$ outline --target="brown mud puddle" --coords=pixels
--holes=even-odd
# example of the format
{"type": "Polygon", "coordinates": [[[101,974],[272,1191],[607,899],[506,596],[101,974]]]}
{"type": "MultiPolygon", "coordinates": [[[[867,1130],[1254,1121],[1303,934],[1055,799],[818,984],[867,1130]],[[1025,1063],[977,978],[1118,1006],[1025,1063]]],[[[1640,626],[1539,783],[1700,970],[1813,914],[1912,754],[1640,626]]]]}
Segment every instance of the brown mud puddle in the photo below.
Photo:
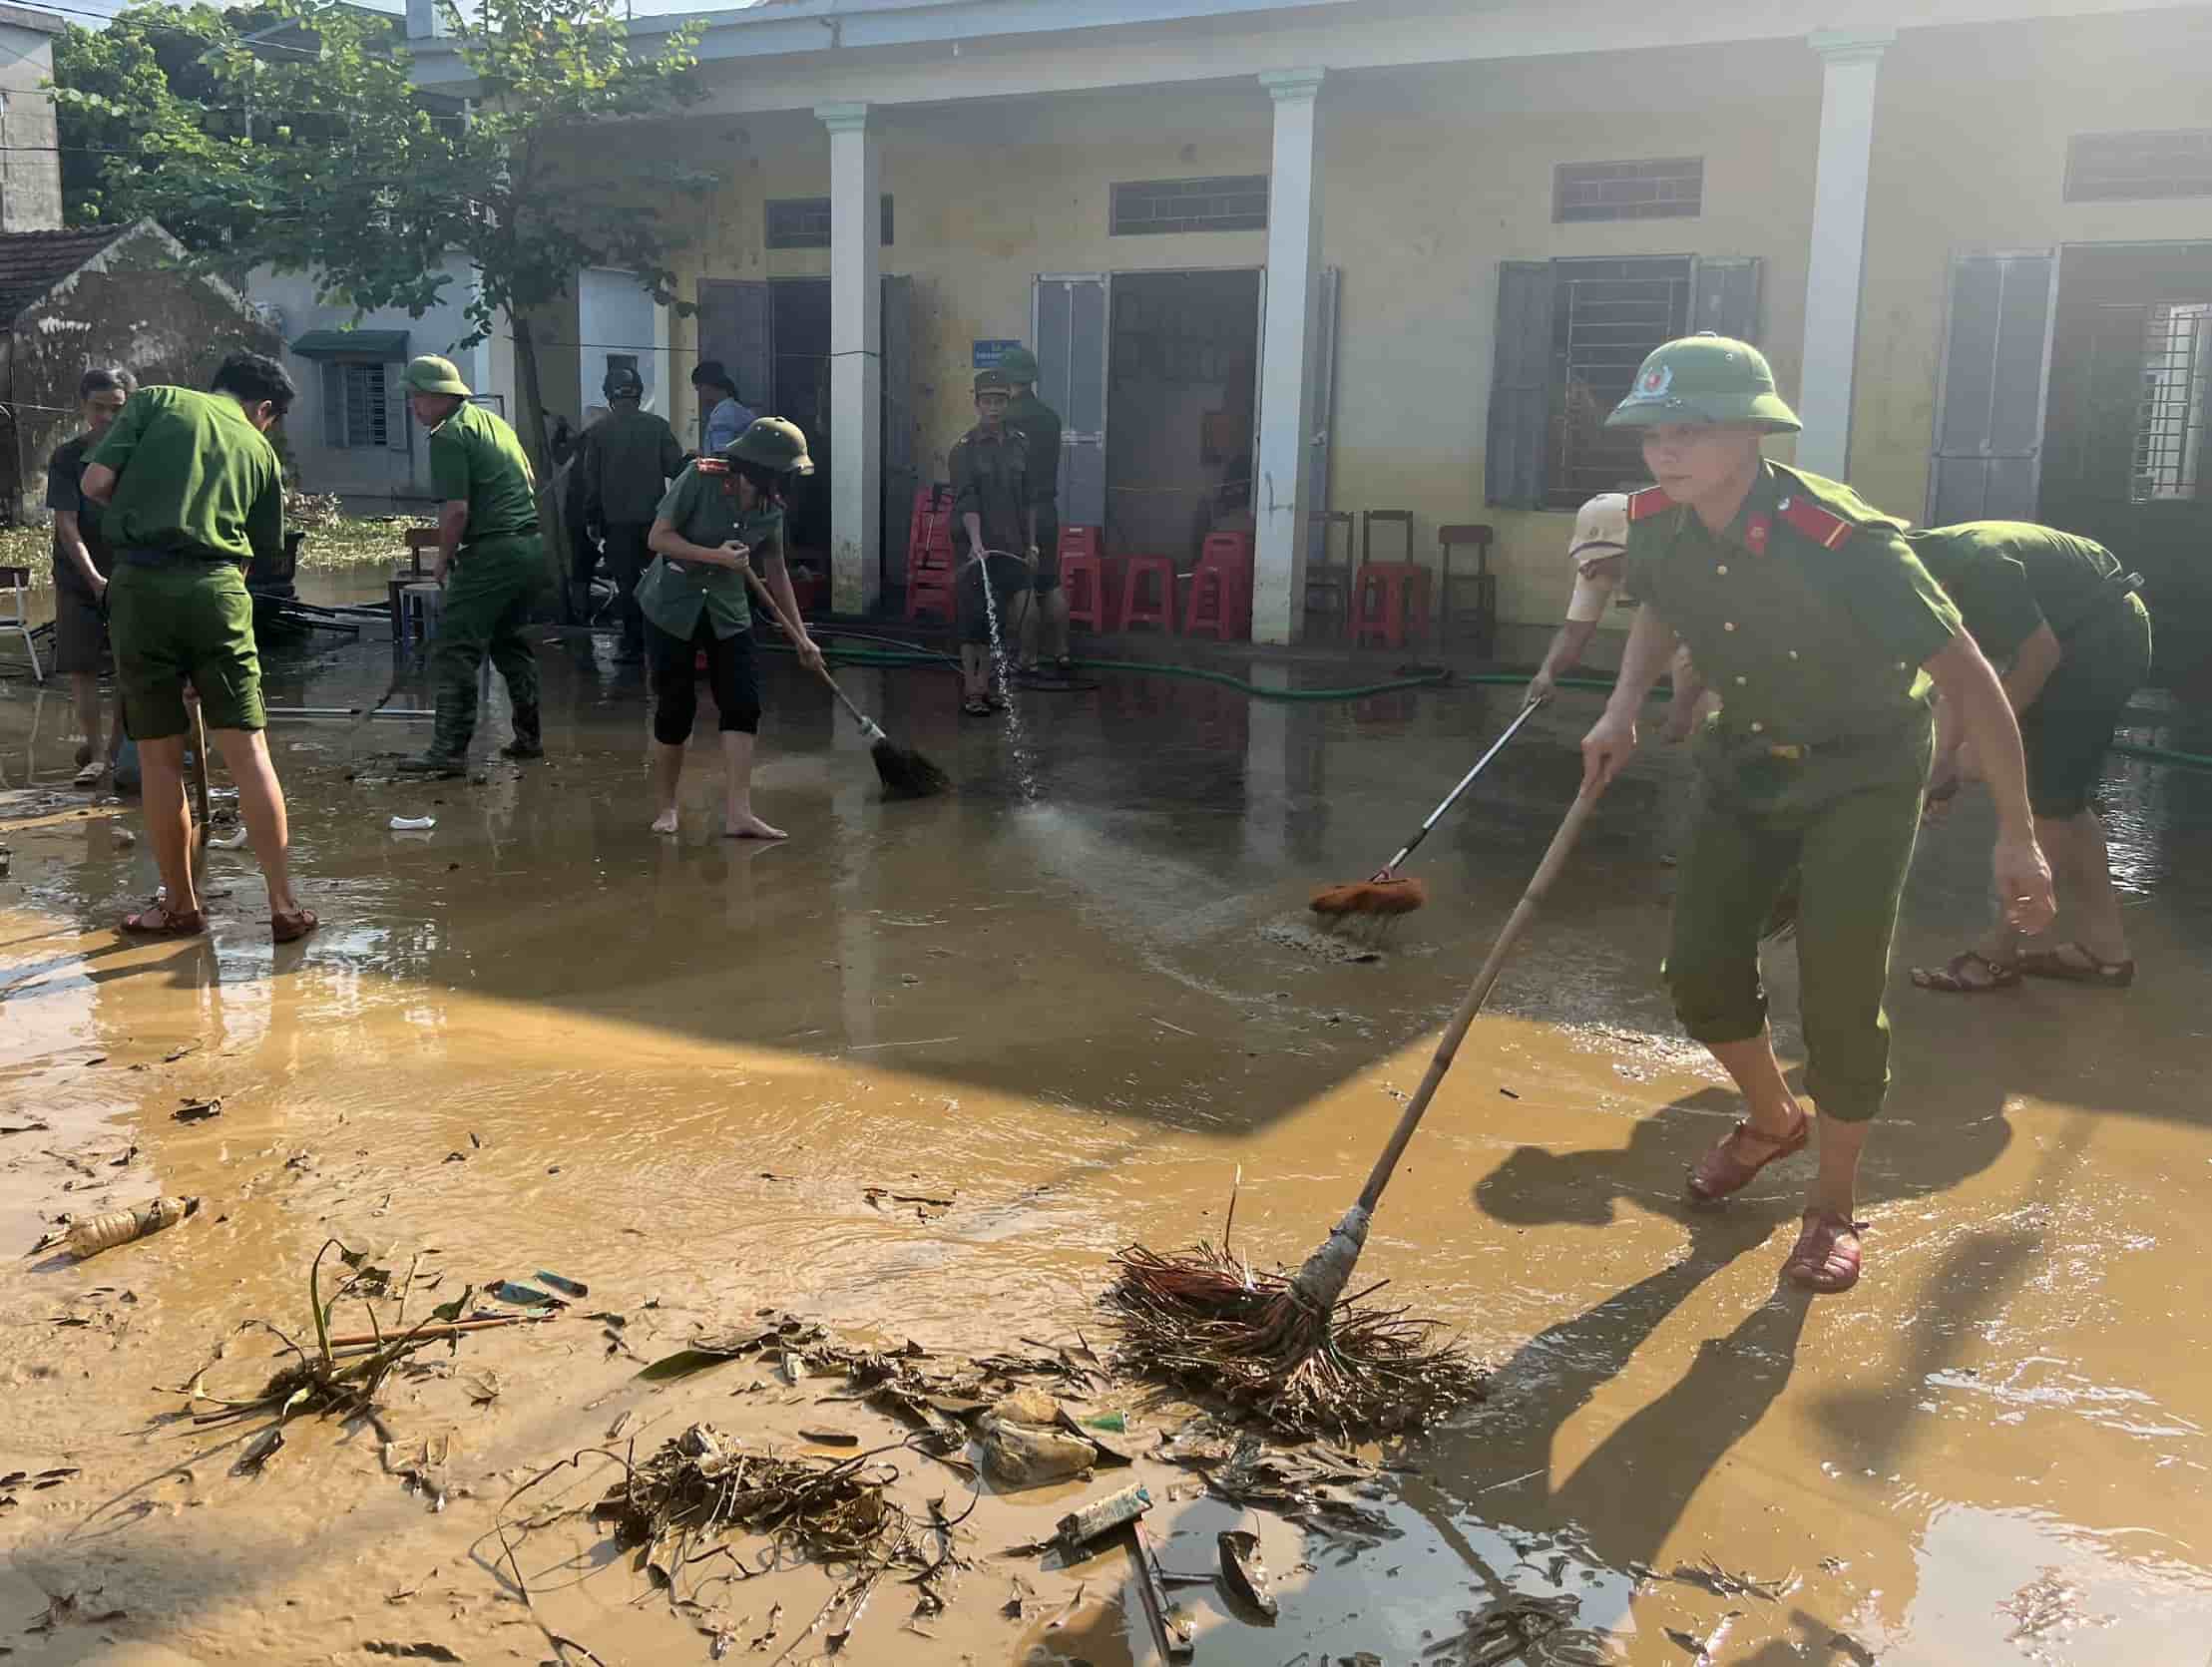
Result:
{"type": "MultiPolygon", "coordinates": [[[[744,1361],[663,1387],[637,1380],[641,1364],[770,1306],[862,1338],[970,1355],[1107,1334],[1095,1305],[1114,1249],[1213,1235],[1239,1170],[1238,1244],[1254,1258],[1296,1260],[1340,1213],[1424,1064],[1432,1036],[1572,792],[1571,722],[1553,714],[1424,854],[1435,899],[1375,964],[1335,960],[1285,930],[1312,884],[1368,872],[1429,780],[1449,781],[1501,711],[1459,695],[1363,718],[1334,707],[1252,715],[1217,689],[1118,688],[1025,708],[1035,799],[1011,779],[998,733],[960,727],[936,678],[855,672],[854,693],[966,784],[946,800],[884,805],[860,744],[798,680],[773,676],[757,798],[794,842],[739,850],[711,836],[715,776],[702,746],[677,840],[645,833],[638,688],[548,646],[553,765],[469,784],[364,785],[342,726],[277,729],[305,894],[331,923],[305,946],[272,950],[247,854],[211,853],[216,932],[197,944],[125,945],[109,923],[152,885],[149,858],[95,818],[20,825],[61,764],[51,720],[28,756],[22,689],[0,704],[0,770],[34,795],[0,807],[14,868],[0,895],[0,1125],[48,1124],[0,1139],[0,1469],[1,1643],[15,1661],[312,1661],[563,1659],[517,1595],[496,1525],[517,1485],[584,1448],[656,1444],[697,1422],[797,1454],[827,1419],[868,1446],[906,1434],[896,1420],[744,1361]],[[444,1454],[445,1509],[393,1474],[374,1429],[300,1420],[259,1473],[233,1475],[240,1434],[176,1424],[182,1383],[243,1319],[303,1322],[306,1265],[330,1236],[435,1280],[413,1302],[550,1270],[591,1290],[551,1325],[474,1334],[387,1387],[384,1415],[401,1450],[444,1454]],[[79,1265],[23,1253],[55,1216],[197,1193],[195,1220],[79,1265]],[[391,814],[436,816],[427,837],[389,833],[391,814]],[[221,1097],[221,1116],[178,1123],[180,1104],[221,1097]]],[[[1208,1663],[1485,1661],[1502,1613],[1552,1616],[1529,1661],[1789,1663],[2187,1662],[2212,1632],[2212,1554],[2204,1547],[2206,1292],[2186,1277],[2211,1155],[2201,1094],[2212,898],[2186,865],[2139,853],[2141,986],[2124,998],[2051,988],[1962,1009],[1896,991],[1898,1091],[1866,1165],[1869,1279],[1850,1297],[1811,1303],[1775,1291],[1802,1175],[1775,1171],[1721,1213],[1678,1204],[1681,1169],[1733,1113],[1654,989],[1671,759],[1654,753],[1618,791],[1471,1040],[1380,1213],[1360,1273],[1457,1329],[1497,1370],[1492,1392],[1349,1494],[1359,1513],[1304,1523],[1211,1496],[1147,1452],[1134,1471],[1002,1496],[932,1458],[897,1456],[901,1503],[965,1517],[944,1612],[917,1618],[914,1588],[883,1582],[834,1660],[1075,1663],[1156,1658],[1123,1552],[1061,1567],[1007,1551],[1133,1472],[1171,1574],[1211,1571],[1221,1529],[1254,1527],[1282,1604],[1267,1626],[1214,1584],[1175,1584],[1208,1663]]],[[[613,1662],[831,1659],[820,1568],[728,1569],[711,1635],[612,1550],[604,1528],[566,1518],[531,1533],[519,1564],[541,1621],[613,1662]]],[[[1979,916],[1983,844],[1966,816],[1925,848],[1900,962],[1948,954],[1979,916]]],[[[344,655],[290,673],[299,705],[373,695],[389,670],[344,655]]],[[[2202,847],[2205,783],[2164,780],[2139,837],[2202,847]]],[[[1133,1441],[1147,1450],[1181,1415],[1128,1398],[1133,1441]]],[[[276,1349],[238,1339],[226,1368],[249,1380],[276,1349]]],[[[597,1488],[581,1465],[514,1506],[597,1488]]]]}

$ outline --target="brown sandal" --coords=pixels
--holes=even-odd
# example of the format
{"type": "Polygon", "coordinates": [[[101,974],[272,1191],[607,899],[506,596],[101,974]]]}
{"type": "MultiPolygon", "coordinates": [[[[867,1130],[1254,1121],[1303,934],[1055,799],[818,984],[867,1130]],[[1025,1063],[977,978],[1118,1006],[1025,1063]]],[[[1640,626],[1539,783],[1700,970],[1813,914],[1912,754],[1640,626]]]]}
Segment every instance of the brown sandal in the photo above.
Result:
{"type": "Polygon", "coordinates": [[[1911,973],[1912,983],[1921,989],[1954,994],[1982,994],[2013,989],[2019,985],[2022,971],[2020,963],[1997,963],[1974,949],[1955,956],[1940,969],[1914,968],[1911,973]],[[1968,977],[1969,968],[1980,968],[1985,976],[1979,979],[1968,977]]]}
{"type": "Polygon", "coordinates": [[[311,910],[302,909],[290,914],[272,912],[270,923],[273,942],[279,945],[295,942],[313,932],[319,925],[319,917],[311,910]]]}
{"type": "Polygon", "coordinates": [[[1739,1119],[1730,1133],[1708,1150],[1690,1172],[1687,1185],[1692,1200],[1706,1203],[1717,1202],[1744,1188],[1767,1164],[1805,1149],[1810,1139],[1812,1116],[1801,1111],[1794,1131],[1786,1136],[1770,1136],[1756,1130],[1747,1119],[1739,1119]],[[1753,1162],[1738,1155],[1738,1141],[1756,1141],[1773,1149],[1753,1162]]]}
{"type": "Polygon", "coordinates": [[[1845,1216],[1808,1210],[1803,1216],[1804,1228],[1784,1267],[1785,1276],[1792,1284],[1818,1293],[1833,1294],[1851,1289],[1860,1277],[1862,1258],[1859,1236],[1869,1225],[1845,1216]]]}
{"type": "Polygon", "coordinates": [[[2054,948],[2023,953],[2016,964],[2017,973],[2029,977],[2114,989],[2126,989],[2133,985],[2136,965],[2133,959],[2117,962],[2101,962],[2077,941],[2069,941],[2054,948]],[[2069,950],[2081,958],[2077,962],[2066,955],[2069,950]]]}
{"type": "Polygon", "coordinates": [[[121,930],[130,935],[154,938],[180,938],[202,935],[208,930],[205,912],[197,909],[189,911],[174,910],[158,897],[143,910],[126,916],[121,923],[121,930]]]}

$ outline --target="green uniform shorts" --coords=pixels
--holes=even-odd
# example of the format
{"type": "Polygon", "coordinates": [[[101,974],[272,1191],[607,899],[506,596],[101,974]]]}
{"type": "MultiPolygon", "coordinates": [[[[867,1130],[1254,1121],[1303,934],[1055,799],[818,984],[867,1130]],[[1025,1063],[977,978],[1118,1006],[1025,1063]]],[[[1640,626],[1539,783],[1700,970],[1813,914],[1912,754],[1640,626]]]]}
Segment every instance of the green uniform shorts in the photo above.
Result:
{"type": "Polygon", "coordinates": [[[190,727],[183,689],[188,679],[199,692],[205,723],[211,729],[259,730],[265,727],[251,600],[237,565],[223,560],[175,559],[149,565],[125,556],[119,557],[107,594],[110,633],[128,735],[141,742],[185,735],[190,727]]]}
{"type": "Polygon", "coordinates": [[[1852,1123],[1878,1114],[1889,1082],[1889,1026],[1884,1005],[1897,912],[1915,846],[1934,735],[1925,719],[1900,732],[1810,748],[1793,759],[1710,732],[1700,740],[1700,799],[1679,867],[1670,945],[1663,970],[1680,1020],[1692,1038],[1711,1046],[1760,1036],[1768,1014],[1758,952],[1771,907],[1794,871],[1802,873],[1797,935],[1807,1090],[1822,1113],[1852,1123]]]}
{"type": "Polygon", "coordinates": [[[2150,618],[2139,597],[2128,595],[2103,621],[2074,632],[2064,646],[2064,654],[2035,701],[2019,717],[2031,811],[2040,818],[2069,818],[2087,810],[2122,712],[2148,675],[2152,651],[2150,618]]]}

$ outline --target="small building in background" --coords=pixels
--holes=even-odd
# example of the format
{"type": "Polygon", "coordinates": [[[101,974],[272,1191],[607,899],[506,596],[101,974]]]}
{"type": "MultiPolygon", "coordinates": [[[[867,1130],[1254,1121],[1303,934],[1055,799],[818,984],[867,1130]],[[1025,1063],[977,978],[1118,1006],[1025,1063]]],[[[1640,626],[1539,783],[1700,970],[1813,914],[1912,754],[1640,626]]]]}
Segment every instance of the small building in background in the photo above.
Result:
{"type": "Polygon", "coordinates": [[[58,15],[0,3],[0,233],[58,229],[63,222],[56,115],[48,87],[53,77],[52,39],[67,26],[58,15]]]}
{"type": "Polygon", "coordinates": [[[84,370],[95,364],[121,364],[144,382],[204,387],[224,355],[240,348],[274,354],[282,344],[249,301],[221,280],[184,268],[185,250],[151,219],[124,226],[0,232],[0,420],[4,420],[6,447],[0,466],[0,511],[17,523],[40,512],[46,464],[55,447],[79,431],[77,387],[84,370]]]}

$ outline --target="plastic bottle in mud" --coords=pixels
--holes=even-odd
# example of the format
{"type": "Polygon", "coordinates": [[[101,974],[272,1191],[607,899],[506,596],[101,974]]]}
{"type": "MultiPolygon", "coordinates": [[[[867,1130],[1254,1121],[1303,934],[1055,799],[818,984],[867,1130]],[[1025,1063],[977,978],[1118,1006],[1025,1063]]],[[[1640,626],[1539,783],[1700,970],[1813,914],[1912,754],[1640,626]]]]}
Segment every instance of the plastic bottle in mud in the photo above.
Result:
{"type": "Polygon", "coordinates": [[[176,1197],[161,1197],[134,1208],[104,1213],[73,1225],[66,1245],[73,1256],[82,1259],[161,1230],[182,1221],[197,1208],[198,1200],[176,1197]]]}

